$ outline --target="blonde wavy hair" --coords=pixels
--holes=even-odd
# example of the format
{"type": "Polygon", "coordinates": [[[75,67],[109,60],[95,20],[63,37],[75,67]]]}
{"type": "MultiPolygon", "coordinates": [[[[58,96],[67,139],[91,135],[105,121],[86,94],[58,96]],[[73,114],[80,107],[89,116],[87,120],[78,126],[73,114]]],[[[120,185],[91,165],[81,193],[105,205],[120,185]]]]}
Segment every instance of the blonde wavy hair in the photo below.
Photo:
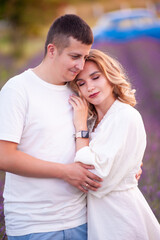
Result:
{"type": "MultiPolygon", "coordinates": [[[[99,50],[93,49],[91,49],[85,61],[89,61],[94,62],[102,73],[110,83],[113,88],[113,93],[116,99],[117,99],[132,106],[136,105],[135,93],[135,89],[131,89],[131,84],[128,79],[123,68],[119,62],[113,58],[99,50]]],[[[71,83],[70,81],[70,86],[74,92],[75,92],[80,95],[80,92],[78,87],[76,83],[76,77],[71,83]]],[[[89,116],[97,115],[94,106],[91,104],[89,104],[89,116]]]]}

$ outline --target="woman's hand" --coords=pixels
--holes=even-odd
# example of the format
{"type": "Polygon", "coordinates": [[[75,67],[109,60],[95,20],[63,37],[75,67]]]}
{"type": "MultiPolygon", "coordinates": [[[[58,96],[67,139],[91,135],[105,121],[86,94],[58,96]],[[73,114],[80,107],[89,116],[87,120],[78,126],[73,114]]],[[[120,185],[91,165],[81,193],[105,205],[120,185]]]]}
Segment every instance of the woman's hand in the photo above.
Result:
{"type": "Polygon", "coordinates": [[[88,109],[88,105],[85,99],[77,96],[76,95],[72,95],[71,97],[70,95],[69,102],[72,106],[74,111],[73,120],[76,131],[77,132],[83,130],[87,130],[87,125],[88,109]]]}

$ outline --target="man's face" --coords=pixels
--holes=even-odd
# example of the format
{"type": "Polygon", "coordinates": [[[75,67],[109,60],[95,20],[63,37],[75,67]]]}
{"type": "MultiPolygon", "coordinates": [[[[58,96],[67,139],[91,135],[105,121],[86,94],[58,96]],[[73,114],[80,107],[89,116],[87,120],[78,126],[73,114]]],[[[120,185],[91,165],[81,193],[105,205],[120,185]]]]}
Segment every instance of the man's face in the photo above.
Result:
{"type": "Polygon", "coordinates": [[[57,48],[55,48],[54,55],[54,77],[56,77],[57,84],[64,84],[65,82],[69,82],[73,80],[79,72],[83,69],[85,61],[86,56],[88,55],[91,47],[91,45],[82,44],[80,41],[78,41],[72,37],[69,37],[69,43],[70,43],[68,47],[64,48],[62,52],[60,54],[57,48]]]}

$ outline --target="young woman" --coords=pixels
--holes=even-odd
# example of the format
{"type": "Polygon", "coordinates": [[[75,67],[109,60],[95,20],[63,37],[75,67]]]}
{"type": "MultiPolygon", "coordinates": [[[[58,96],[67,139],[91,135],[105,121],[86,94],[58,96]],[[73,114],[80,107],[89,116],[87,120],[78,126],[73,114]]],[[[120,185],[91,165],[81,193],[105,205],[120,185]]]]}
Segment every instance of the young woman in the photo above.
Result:
{"type": "MultiPolygon", "coordinates": [[[[88,240],[160,240],[160,227],[158,222],[142,194],[137,186],[137,180],[135,176],[140,167],[146,146],[146,135],[142,119],[140,114],[134,107],[136,103],[135,96],[130,84],[127,79],[122,68],[118,62],[107,55],[97,50],[91,50],[89,55],[86,60],[84,68],[70,85],[73,90],[80,96],[72,95],[69,100],[74,110],[74,122],[76,134],[76,145],[77,149],[75,161],[94,165],[96,174],[103,178],[102,187],[96,191],[88,191],[88,240]]],[[[91,182],[84,180],[84,188],[86,191],[91,182]]]]}

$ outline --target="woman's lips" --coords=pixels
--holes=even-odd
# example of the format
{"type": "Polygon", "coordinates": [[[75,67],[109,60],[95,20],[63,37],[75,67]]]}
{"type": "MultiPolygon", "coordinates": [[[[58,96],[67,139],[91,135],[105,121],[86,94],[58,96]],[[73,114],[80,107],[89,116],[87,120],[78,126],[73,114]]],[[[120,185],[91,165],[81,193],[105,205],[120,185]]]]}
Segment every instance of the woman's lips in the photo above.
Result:
{"type": "Polygon", "coordinates": [[[89,95],[89,98],[93,98],[97,96],[99,93],[100,92],[96,92],[96,93],[89,95]]]}

